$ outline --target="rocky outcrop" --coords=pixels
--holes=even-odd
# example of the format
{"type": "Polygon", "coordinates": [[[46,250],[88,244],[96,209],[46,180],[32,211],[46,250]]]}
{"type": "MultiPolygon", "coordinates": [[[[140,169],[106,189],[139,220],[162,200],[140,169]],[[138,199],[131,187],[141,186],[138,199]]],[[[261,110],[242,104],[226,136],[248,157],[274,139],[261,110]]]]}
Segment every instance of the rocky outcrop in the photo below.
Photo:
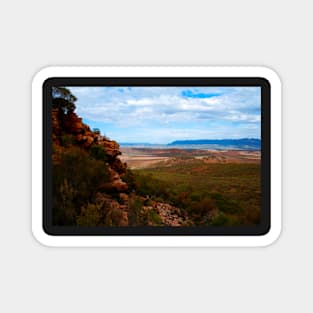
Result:
{"type": "Polygon", "coordinates": [[[123,181],[123,175],[126,173],[127,165],[120,160],[121,151],[118,143],[104,136],[101,136],[100,131],[92,131],[89,126],[83,123],[82,118],[78,117],[76,113],[71,111],[66,113],[58,108],[52,108],[52,128],[53,152],[52,159],[54,164],[58,164],[60,155],[73,147],[82,149],[86,152],[88,156],[102,161],[108,175],[103,180],[103,184],[96,187],[97,194],[92,203],[87,203],[80,208],[80,212],[76,220],[78,225],[128,226],[128,216],[129,212],[128,195],[128,187],[127,183],[123,181]],[[103,149],[93,149],[100,146],[103,149]]]}
{"type": "Polygon", "coordinates": [[[124,182],[122,180],[119,174],[114,170],[110,167],[109,168],[109,172],[110,178],[109,182],[103,183],[103,184],[99,186],[99,189],[105,192],[113,192],[117,191],[119,192],[123,192],[128,190],[128,185],[124,182]]]}
{"type": "Polygon", "coordinates": [[[96,143],[104,147],[106,151],[108,157],[113,161],[117,156],[121,155],[121,153],[119,149],[119,145],[116,141],[110,140],[109,141],[106,137],[100,136],[99,136],[96,143]]]}
{"type": "Polygon", "coordinates": [[[149,210],[153,210],[159,215],[161,219],[163,224],[167,226],[188,226],[192,224],[187,215],[179,208],[173,206],[167,203],[153,201],[152,206],[145,207],[149,210]]]}
{"type": "MultiPolygon", "coordinates": [[[[98,225],[107,226],[134,226],[134,213],[136,216],[135,221],[135,225],[161,226],[181,226],[192,225],[191,221],[182,210],[169,204],[152,200],[138,195],[128,187],[127,183],[123,181],[123,176],[126,172],[128,166],[120,160],[121,153],[119,145],[117,142],[101,135],[99,131],[93,131],[73,112],[64,113],[57,109],[52,109],[52,115],[53,139],[54,151],[65,151],[73,146],[78,147],[89,153],[88,156],[102,161],[108,172],[108,176],[104,179],[102,184],[96,186],[96,197],[93,203],[87,203],[81,207],[78,219],[80,225],[89,225],[90,221],[94,222],[98,225]],[[100,157],[93,153],[94,150],[100,153],[100,157]],[[95,145],[104,149],[94,149],[95,145]],[[97,216],[97,222],[95,222],[95,216],[97,216]]],[[[55,164],[57,164],[58,159],[53,159],[55,164]]]]}
{"type": "Polygon", "coordinates": [[[110,182],[101,187],[103,190],[123,192],[128,189],[127,183],[123,182],[122,177],[125,173],[127,168],[126,163],[124,163],[117,157],[122,154],[119,149],[119,145],[117,142],[99,134],[99,132],[93,132],[90,127],[82,122],[82,118],[78,117],[76,113],[72,112],[65,114],[61,111],[57,109],[52,109],[53,144],[60,146],[65,137],[70,137],[70,144],[73,144],[87,150],[96,145],[103,147],[107,158],[107,163],[110,173],[110,182]]]}
{"type": "Polygon", "coordinates": [[[82,118],[80,118],[73,112],[69,112],[71,113],[64,114],[63,123],[63,127],[66,132],[72,134],[76,135],[81,134],[85,134],[86,132],[90,132],[90,135],[92,135],[89,127],[86,125],[82,123],[82,118]]]}
{"type": "Polygon", "coordinates": [[[124,163],[117,157],[118,158],[114,158],[110,163],[111,168],[116,171],[119,175],[123,175],[126,171],[127,167],[126,163],[124,163]]]}

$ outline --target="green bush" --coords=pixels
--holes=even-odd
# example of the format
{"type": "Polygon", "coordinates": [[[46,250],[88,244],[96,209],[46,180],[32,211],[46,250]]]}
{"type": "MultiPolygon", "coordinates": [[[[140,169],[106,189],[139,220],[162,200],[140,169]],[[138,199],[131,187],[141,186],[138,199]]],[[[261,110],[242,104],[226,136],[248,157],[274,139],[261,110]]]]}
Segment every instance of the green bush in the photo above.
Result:
{"type": "Polygon", "coordinates": [[[136,175],[135,180],[136,188],[136,192],[140,195],[144,196],[148,195],[156,198],[160,198],[164,200],[169,200],[170,193],[167,185],[166,182],[153,178],[152,175],[148,174],[149,175],[136,175]]]}
{"type": "Polygon", "coordinates": [[[222,226],[227,224],[229,220],[225,214],[221,212],[212,220],[211,225],[216,226],[222,226]]]}
{"type": "Polygon", "coordinates": [[[154,210],[150,210],[150,212],[149,210],[147,214],[148,216],[148,221],[152,223],[155,226],[161,226],[163,223],[161,218],[159,214],[154,210]]]}
{"type": "Polygon", "coordinates": [[[108,161],[108,157],[106,151],[104,147],[99,145],[92,145],[89,150],[90,156],[96,160],[100,160],[101,161],[106,162],[108,161]]]}
{"type": "Polygon", "coordinates": [[[136,191],[137,187],[138,187],[136,181],[135,174],[129,169],[127,169],[125,174],[123,176],[123,178],[122,178],[125,183],[127,183],[129,192],[130,191],[136,191]]]}
{"type": "Polygon", "coordinates": [[[228,199],[222,195],[218,193],[214,193],[210,196],[214,199],[219,210],[226,213],[230,213],[234,214],[235,213],[239,213],[241,210],[241,208],[238,203],[232,200],[228,199]]]}
{"type": "Polygon", "coordinates": [[[145,216],[144,216],[142,211],[143,207],[143,202],[141,198],[137,196],[133,195],[132,194],[129,198],[129,208],[128,217],[129,225],[132,226],[136,226],[144,224],[145,226],[146,222],[145,216]]]}
{"type": "Polygon", "coordinates": [[[89,155],[86,151],[76,147],[72,146],[59,152],[55,152],[52,167],[52,194],[53,216],[53,221],[55,225],[76,225],[76,217],[79,215],[81,207],[86,205],[88,202],[93,203],[95,196],[101,185],[109,181],[109,177],[110,177],[108,168],[102,161],[91,159],[89,155]]]}
{"type": "Polygon", "coordinates": [[[192,192],[190,196],[190,198],[194,201],[200,201],[203,196],[203,194],[201,192],[197,191],[196,192],[192,192]]]}
{"type": "Polygon", "coordinates": [[[66,178],[60,184],[58,187],[58,193],[59,201],[56,202],[54,197],[52,204],[53,203],[55,207],[54,211],[54,215],[56,219],[61,219],[65,221],[71,222],[74,218],[76,213],[74,200],[76,196],[76,191],[68,181],[66,178]]]}
{"type": "Polygon", "coordinates": [[[97,226],[100,224],[101,220],[101,206],[98,204],[92,204],[88,203],[87,205],[83,206],[82,206],[80,214],[77,218],[76,221],[77,225],[82,226],[97,226]]]}
{"type": "Polygon", "coordinates": [[[196,213],[201,215],[202,216],[206,215],[207,214],[211,211],[217,208],[217,206],[214,200],[210,198],[206,197],[200,201],[195,203],[193,207],[193,209],[196,213]]]}

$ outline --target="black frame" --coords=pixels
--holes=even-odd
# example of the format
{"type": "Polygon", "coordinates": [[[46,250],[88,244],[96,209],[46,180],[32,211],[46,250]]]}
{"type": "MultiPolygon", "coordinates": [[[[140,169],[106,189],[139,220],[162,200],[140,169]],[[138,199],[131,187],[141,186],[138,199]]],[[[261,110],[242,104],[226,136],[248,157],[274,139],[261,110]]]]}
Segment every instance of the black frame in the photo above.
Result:
{"type": "Polygon", "coordinates": [[[43,229],[48,235],[95,236],[103,235],[110,236],[129,236],[148,235],[174,236],[188,235],[197,236],[201,235],[212,236],[245,236],[249,235],[257,236],[264,235],[269,232],[271,225],[270,217],[271,207],[271,194],[270,196],[271,184],[270,173],[271,167],[270,162],[271,158],[270,149],[270,125],[271,87],[269,81],[264,78],[258,77],[55,77],[46,79],[43,85],[43,202],[43,229]],[[52,168],[52,130],[51,107],[52,95],[51,90],[53,86],[104,86],[129,87],[138,86],[160,87],[164,86],[168,87],[172,86],[179,87],[191,87],[195,86],[200,87],[244,87],[248,86],[261,87],[261,223],[257,225],[246,226],[242,225],[236,226],[196,226],[180,227],[160,226],[98,227],[58,226],[52,225],[52,209],[51,205],[52,193],[52,180],[51,176],[52,168]]]}

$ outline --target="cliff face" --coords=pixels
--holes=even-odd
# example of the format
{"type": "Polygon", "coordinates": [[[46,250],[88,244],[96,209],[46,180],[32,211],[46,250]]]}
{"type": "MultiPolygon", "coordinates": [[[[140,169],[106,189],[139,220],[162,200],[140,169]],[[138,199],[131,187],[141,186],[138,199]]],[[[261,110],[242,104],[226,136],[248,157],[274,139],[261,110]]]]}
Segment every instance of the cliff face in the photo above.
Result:
{"type": "Polygon", "coordinates": [[[53,138],[53,153],[52,158],[54,179],[53,184],[53,201],[54,219],[56,225],[105,226],[138,226],[142,225],[157,226],[162,225],[179,226],[191,223],[181,210],[171,205],[151,200],[148,195],[137,194],[135,178],[129,170],[126,174],[127,165],[120,160],[121,151],[117,142],[100,135],[98,131],[93,131],[73,112],[64,113],[58,109],[53,109],[52,114],[53,138]],[[128,180],[129,186],[123,179],[128,180]]]}
{"type": "Polygon", "coordinates": [[[102,136],[98,133],[91,130],[90,127],[82,122],[82,118],[79,118],[76,113],[72,112],[67,114],[63,114],[58,109],[54,109],[52,113],[53,139],[53,143],[59,147],[62,143],[62,137],[66,136],[71,136],[73,144],[83,149],[87,150],[94,146],[98,146],[103,147],[106,154],[108,168],[110,173],[110,182],[105,185],[103,189],[114,190],[122,192],[126,191],[128,188],[127,184],[120,179],[126,172],[127,165],[121,161],[118,157],[121,153],[119,149],[119,145],[115,140],[110,140],[106,137],[102,136]]]}
{"type": "MultiPolygon", "coordinates": [[[[100,166],[99,170],[103,169],[104,176],[102,180],[100,176],[98,183],[88,183],[88,174],[84,182],[80,177],[80,184],[90,185],[85,188],[81,185],[77,185],[77,178],[72,177],[72,184],[69,188],[68,178],[64,176],[56,187],[54,197],[56,201],[55,209],[56,223],[68,225],[76,224],[86,226],[128,226],[128,184],[122,180],[128,166],[119,159],[120,152],[119,145],[116,141],[111,140],[97,132],[92,131],[74,112],[64,113],[58,109],[52,109],[52,126],[53,130],[52,135],[54,153],[52,157],[53,161],[54,171],[56,174],[58,165],[63,163],[62,156],[68,153],[77,153],[88,159],[91,158],[100,166]],[[89,190],[89,197],[93,199],[90,203],[85,197],[84,203],[78,202],[86,190],[89,190]],[[62,219],[57,217],[62,215],[62,219]]],[[[84,165],[80,164],[80,170],[84,171],[84,165]]],[[[66,167],[62,170],[67,171],[66,167]]],[[[61,169],[61,176],[63,176],[61,169]]]]}

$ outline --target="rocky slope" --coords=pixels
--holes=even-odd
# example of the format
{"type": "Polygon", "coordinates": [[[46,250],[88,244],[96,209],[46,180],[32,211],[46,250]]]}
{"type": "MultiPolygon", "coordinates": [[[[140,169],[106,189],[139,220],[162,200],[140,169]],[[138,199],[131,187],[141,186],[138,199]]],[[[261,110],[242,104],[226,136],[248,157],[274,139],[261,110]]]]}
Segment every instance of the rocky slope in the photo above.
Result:
{"type": "Polygon", "coordinates": [[[149,212],[153,211],[157,213],[159,215],[163,225],[170,226],[188,226],[192,224],[192,222],[188,217],[182,210],[167,203],[166,203],[154,201],[153,202],[151,206],[144,206],[144,210],[148,211],[149,212]]]}
{"type": "Polygon", "coordinates": [[[72,140],[75,144],[83,149],[87,149],[95,145],[101,146],[105,149],[111,178],[109,183],[106,187],[109,189],[120,191],[120,192],[125,191],[129,188],[126,183],[122,181],[121,177],[126,171],[127,165],[121,161],[118,157],[122,153],[119,149],[119,145],[116,141],[110,140],[104,136],[102,136],[98,133],[91,130],[88,125],[87,125],[82,122],[82,118],[79,118],[76,113],[72,112],[67,114],[63,114],[61,119],[60,117],[60,113],[58,109],[52,110],[53,143],[59,146],[61,145],[62,136],[65,134],[72,136],[72,140]]]}
{"type": "MultiPolygon", "coordinates": [[[[55,107],[52,111],[52,138],[54,151],[64,152],[71,147],[77,147],[89,153],[93,148],[101,147],[100,151],[104,151],[105,166],[108,171],[109,175],[105,182],[98,186],[96,195],[93,203],[88,203],[82,206],[79,210],[76,218],[77,224],[87,226],[101,225],[106,226],[137,226],[135,225],[159,226],[163,225],[172,226],[180,226],[188,224],[188,218],[184,215],[180,209],[165,203],[150,200],[150,204],[146,205],[147,198],[137,195],[135,191],[130,189],[127,183],[123,179],[126,173],[127,168],[127,164],[122,162],[119,157],[121,154],[119,144],[115,141],[100,135],[100,132],[91,130],[89,126],[83,123],[81,118],[74,112],[69,112],[66,114],[55,107]],[[135,214],[133,225],[128,216],[135,214]]],[[[57,153],[53,154],[53,162],[57,163],[57,153]]],[[[81,191],[76,190],[77,194],[81,191]]]]}

